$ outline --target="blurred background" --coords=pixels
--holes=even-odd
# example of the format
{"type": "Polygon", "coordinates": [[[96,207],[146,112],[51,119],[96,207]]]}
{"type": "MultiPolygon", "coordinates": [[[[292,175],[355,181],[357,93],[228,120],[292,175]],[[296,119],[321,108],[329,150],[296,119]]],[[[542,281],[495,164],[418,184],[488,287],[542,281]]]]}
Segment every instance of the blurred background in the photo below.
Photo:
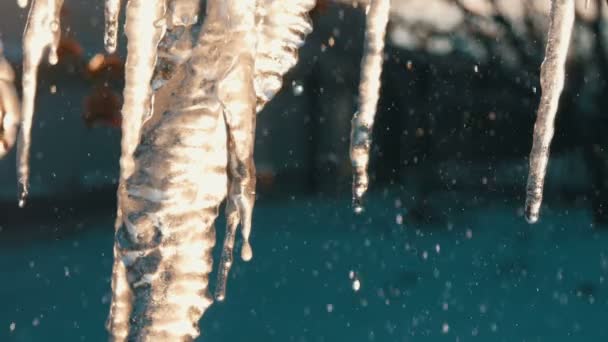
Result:
{"type": "MultiPolygon", "coordinates": [[[[320,1],[311,15],[315,29],[300,52],[300,63],[285,77],[282,91],[257,118],[256,157],[259,196],[254,214],[253,261],[234,265],[225,302],[214,304],[201,320],[202,341],[507,341],[605,341],[608,336],[605,319],[608,314],[608,223],[606,177],[608,106],[607,7],[603,0],[577,1],[577,16],[547,179],[541,222],[530,227],[522,217],[532,132],[540,91],[538,75],[543,57],[549,0],[393,0],[387,38],[381,95],[372,148],[371,185],[364,214],[355,216],[350,209],[350,163],[348,153],[350,120],[356,108],[364,25],[364,1],[326,1],[320,1]]],[[[120,138],[120,113],[126,38],[122,34],[118,55],[103,55],[103,1],[66,0],[62,16],[63,35],[58,66],[41,66],[33,132],[31,200],[24,210],[17,207],[14,150],[0,162],[0,341],[107,341],[104,323],[109,308],[111,260],[120,138]]],[[[20,85],[21,37],[27,13],[10,0],[0,1],[0,32],[5,55],[14,68],[20,85]]],[[[218,219],[218,242],[223,238],[224,219],[218,219]]]]}

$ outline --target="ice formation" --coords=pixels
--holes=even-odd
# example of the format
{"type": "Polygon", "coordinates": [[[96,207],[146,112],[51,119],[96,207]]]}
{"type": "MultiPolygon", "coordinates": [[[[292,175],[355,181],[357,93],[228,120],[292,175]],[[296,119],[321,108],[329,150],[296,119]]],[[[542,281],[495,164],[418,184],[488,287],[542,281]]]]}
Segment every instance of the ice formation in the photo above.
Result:
{"type": "MultiPolygon", "coordinates": [[[[284,74],[297,63],[299,47],[303,45],[305,38],[313,29],[308,14],[315,5],[315,0],[295,0],[285,1],[263,0],[258,2],[256,13],[256,41],[253,79],[256,101],[256,112],[260,111],[269,100],[280,90],[284,74]]],[[[234,119],[227,119],[230,132],[229,137],[229,187],[226,211],[227,227],[219,265],[215,296],[220,301],[225,298],[227,277],[233,261],[233,250],[237,228],[240,222],[243,239],[241,258],[246,261],[252,259],[252,250],[248,240],[251,230],[251,222],[255,193],[255,168],[253,162],[253,151],[255,127],[255,117],[243,117],[246,121],[239,119],[240,115],[230,115],[234,119]]]]}
{"type": "Polygon", "coordinates": [[[527,187],[527,195],[525,207],[525,216],[528,222],[535,223],[538,219],[542,199],[544,180],[546,173],[549,156],[550,144],[554,134],[554,122],[558,107],[560,95],[563,89],[565,77],[565,67],[575,16],[575,9],[574,0],[552,0],[550,15],[550,21],[546,47],[545,58],[542,64],[540,79],[542,92],[534,129],[533,144],[530,155],[530,166],[527,187]]]}
{"type": "Polygon", "coordinates": [[[17,162],[19,202],[19,206],[23,207],[29,191],[29,165],[32,123],[33,119],[37,84],[37,72],[45,51],[48,50],[48,59],[50,64],[57,64],[57,49],[60,38],[60,11],[64,0],[34,0],[31,5],[23,37],[23,49],[22,112],[21,127],[18,138],[17,151],[17,162]]]}
{"type": "Polygon", "coordinates": [[[316,0],[286,0],[282,1],[270,0],[259,0],[257,17],[258,43],[255,64],[255,85],[257,100],[257,110],[260,111],[267,102],[280,90],[284,74],[298,62],[298,50],[303,44],[306,37],[312,30],[312,24],[308,14],[315,6],[316,0]]]}
{"type": "Polygon", "coordinates": [[[192,36],[192,26],[198,21],[199,5],[199,0],[169,0],[166,13],[167,29],[158,47],[158,59],[152,82],[152,88],[155,92],[162,87],[176,73],[179,66],[189,58],[193,47],[192,36]]]}
{"type": "MultiPolygon", "coordinates": [[[[279,90],[285,73],[297,63],[298,51],[313,28],[308,14],[315,4],[315,0],[208,0],[203,28],[195,44],[192,39],[192,27],[198,21],[199,0],[127,0],[125,31],[128,39],[122,129],[122,149],[112,284],[113,296],[108,325],[112,340],[160,341],[193,339],[199,335],[198,321],[213,300],[208,294],[209,274],[213,266],[212,249],[215,244],[215,222],[220,204],[227,198],[226,209],[227,223],[215,294],[216,299],[223,300],[226,295],[226,282],[233,259],[236,231],[240,224],[243,240],[241,258],[248,261],[253,255],[249,240],[255,195],[255,168],[253,158],[256,115],[279,90]]],[[[526,215],[530,222],[537,221],[557,105],[564,81],[564,66],[574,18],[574,0],[553,0],[546,56],[541,72],[542,95],[531,154],[526,215]]],[[[367,7],[366,31],[359,92],[359,109],[352,121],[350,154],[354,171],[353,200],[355,211],[360,212],[369,181],[367,172],[374,119],[379,97],[385,35],[391,0],[371,0],[367,7]]],[[[59,41],[59,14],[63,0],[33,0],[24,35],[23,113],[18,145],[18,169],[22,206],[28,191],[28,167],[30,136],[36,88],[36,73],[47,48],[51,64],[57,61],[56,49],[59,41]]],[[[11,66],[0,56],[0,108],[3,148],[9,150],[16,134],[20,112],[18,99],[12,86],[13,76],[11,66]]],[[[116,50],[120,0],[105,0],[105,48],[109,53],[116,50]]],[[[20,6],[26,6],[28,1],[18,0],[20,6]]]]}
{"type": "Polygon", "coordinates": [[[16,140],[21,114],[21,106],[16,92],[14,83],[15,75],[13,69],[3,54],[3,49],[1,41],[0,43],[0,158],[3,158],[12,148],[16,140]]]}
{"type": "Polygon", "coordinates": [[[118,29],[118,24],[122,0],[105,0],[104,15],[105,23],[104,40],[104,44],[105,48],[108,53],[114,53],[116,49],[117,45],[118,29]]]}
{"type": "MultiPolygon", "coordinates": [[[[110,328],[115,340],[187,340],[198,336],[198,321],[212,300],[207,293],[208,279],[213,263],[211,251],[215,243],[214,223],[219,206],[229,191],[229,216],[234,219],[228,226],[229,231],[241,222],[244,229],[250,226],[255,184],[255,170],[253,166],[253,137],[255,126],[254,62],[256,41],[255,20],[255,0],[216,0],[207,2],[207,15],[197,45],[193,48],[191,56],[159,90],[159,100],[154,106],[154,114],[142,127],[139,142],[134,153],[132,174],[128,175],[120,202],[122,221],[116,235],[117,257],[125,267],[130,294],[123,296],[133,304],[127,320],[115,323],[111,313],[110,328]]],[[[246,259],[251,258],[251,249],[246,241],[241,255],[246,259]]],[[[120,296],[121,283],[114,287],[115,299],[120,296]]],[[[245,241],[249,233],[244,231],[245,241]]]]}
{"type": "Polygon", "coordinates": [[[121,160],[121,181],[125,180],[132,174],[134,166],[133,161],[133,153],[139,141],[141,127],[144,121],[152,113],[152,89],[150,85],[157,60],[157,48],[165,30],[165,22],[164,18],[166,8],[164,0],[131,0],[127,1],[125,30],[126,32],[128,53],[125,68],[125,75],[124,102],[122,110],[123,119],[122,123],[121,160]]]}
{"type": "Polygon", "coordinates": [[[359,108],[352,120],[350,154],[353,170],[353,209],[357,214],[363,210],[362,198],[366,191],[369,183],[368,169],[373,126],[379,98],[383,57],[385,32],[388,21],[390,6],[390,0],[371,0],[367,8],[364,54],[361,65],[361,79],[359,89],[359,108]]]}
{"type": "MultiPolygon", "coordinates": [[[[117,211],[116,228],[123,224],[122,203],[127,197],[125,181],[132,174],[134,169],[133,154],[139,141],[141,128],[144,120],[152,112],[152,92],[150,83],[156,62],[158,44],[164,31],[165,0],[129,0],[127,4],[125,29],[128,41],[127,46],[129,53],[127,57],[125,69],[125,81],[122,128],[120,171],[119,186],[117,192],[117,211]]],[[[107,324],[113,339],[117,341],[124,340],[128,334],[129,316],[132,312],[132,294],[127,281],[127,272],[121,259],[119,249],[115,245],[114,252],[115,257],[112,283],[113,299],[107,324]]],[[[108,34],[106,25],[106,39],[108,34]]]]}

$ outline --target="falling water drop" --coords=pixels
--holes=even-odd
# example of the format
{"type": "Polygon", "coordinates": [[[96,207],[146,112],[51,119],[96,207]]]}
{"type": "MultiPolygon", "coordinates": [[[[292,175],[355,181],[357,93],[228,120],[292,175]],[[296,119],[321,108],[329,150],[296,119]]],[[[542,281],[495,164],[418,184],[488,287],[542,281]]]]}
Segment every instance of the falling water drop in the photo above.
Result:
{"type": "Polygon", "coordinates": [[[304,91],[304,87],[301,81],[292,81],[292,88],[294,96],[298,96],[302,95],[303,91],[304,91]]]}

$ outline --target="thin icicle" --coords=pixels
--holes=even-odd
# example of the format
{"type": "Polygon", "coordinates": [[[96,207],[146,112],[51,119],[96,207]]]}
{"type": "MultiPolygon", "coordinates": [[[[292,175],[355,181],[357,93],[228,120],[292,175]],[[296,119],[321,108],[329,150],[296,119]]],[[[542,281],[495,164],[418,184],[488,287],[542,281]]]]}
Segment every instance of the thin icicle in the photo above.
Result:
{"type": "MultiPolygon", "coordinates": [[[[255,113],[246,111],[242,104],[251,101],[247,97],[253,95],[243,92],[235,93],[229,99],[240,97],[239,102],[233,102],[232,108],[226,105],[224,111],[228,127],[229,173],[229,188],[226,209],[227,226],[218,273],[215,296],[217,300],[224,300],[226,293],[226,284],[229,272],[233,262],[233,251],[237,228],[240,222],[243,239],[241,258],[245,261],[249,261],[253,255],[249,239],[251,229],[252,213],[255,200],[255,169],[253,157],[255,126],[255,113]]],[[[254,77],[256,112],[260,111],[264,106],[281,88],[283,76],[297,63],[299,47],[303,45],[306,37],[313,29],[308,13],[314,8],[315,0],[294,0],[288,1],[260,0],[256,9],[256,30],[257,34],[254,77]]]]}
{"type": "MultiPolygon", "coordinates": [[[[225,299],[226,281],[232,261],[232,254],[236,227],[240,222],[243,241],[241,257],[244,261],[250,261],[253,255],[249,240],[251,229],[252,215],[255,198],[256,172],[253,158],[255,139],[256,109],[256,96],[254,86],[254,53],[238,55],[233,69],[219,85],[218,94],[222,107],[228,132],[228,174],[229,184],[226,211],[227,223],[225,240],[218,272],[218,280],[216,290],[216,299],[221,300],[225,299]]],[[[250,42],[251,52],[254,52],[256,36],[255,32],[248,32],[246,40],[250,42]]]]}
{"type": "Polygon", "coordinates": [[[64,0],[34,0],[31,6],[26,25],[23,38],[23,77],[22,82],[23,96],[21,129],[18,137],[17,160],[19,206],[23,207],[29,191],[29,160],[31,137],[31,130],[34,112],[37,82],[37,72],[45,51],[48,49],[48,59],[51,64],[57,63],[57,49],[60,38],[60,10],[64,0]]]}
{"type": "Polygon", "coordinates": [[[21,108],[14,84],[15,75],[13,69],[9,63],[4,57],[2,45],[0,41],[0,158],[3,158],[12,148],[16,140],[21,114],[21,108]]]}
{"type": "MultiPolygon", "coordinates": [[[[141,128],[144,118],[148,117],[151,111],[151,96],[152,92],[150,84],[156,61],[158,43],[165,29],[165,21],[161,19],[165,16],[165,0],[129,0],[127,4],[125,29],[127,37],[127,48],[128,52],[125,69],[125,80],[122,128],[120,171],[120,178],[117,193],[117,217],[115,225],[116,230],[123,222],[122,203],[127,196],[125,181],[133,173],[134,167],[133,154],[139,141],[141,128]]],[[[129,318],[133,309],[131,301],[132,297],[127,280],[126,269],[119,257],[115,257],[113,269],[112,284],[112,304],[107,326],[113,341],[124,341],[127,337],[129,326],[129,318]]]]}
{"type": "Polygon", "coordinates": [[[255,63],[255,85],[257,100],[257,109],[258,113],[264,106],[281,89],[283,76],[298,62],[298,49],[304,44],[306,36],[312,31],[312,24],[308,14],[315,6],[316,0],[259,0],[256,17],[258,36],[255,63]]]}
{"type": "Polygon", "coordinates": [[[530,224],[538,221],[543,192],[544,179],[546,174],[551,140],[554,134],[554,122],[565,78],[565,67],[575,15],[575,9],[574,0],[552,0],[550,15],[550,21],[545,56],[541,69],[540,81],[542,90],[542,94],[537,114],[537,118],[534,129],[533,144],[530,156],[530,166],[527,187],[527,195],[525,207],[525,217],[530,224]]]}
{"type": "Polygon", "coordinates": [[[158,60],[152,82],[152,89],[155,91],[159,89],[176,73],[178,66],[189,58],[192,50],[192,33],[191,28],[198,20],[199,9],[200,5],[199,0],[169,0],[166,13],[167,21],[167,30],[160,43],[158,49],[158,60]]]}
{"type": "Polygon", "coordinates": [[[366,27],[364,52],[361,67],[361,77],[359,89],[359,109],[352,119],[350,154],[353,170],[353,209],[357,214],[363,210],[362,198],[368,188],[369,178],[367,170],[368,166],[373,127],[380,92],[385,32],[388,21],[390,6],[390,0],[371,0],[366,10],[366,27]]]}
{"type": "Polygon", "coordinates": [[[123,218],[121,226],[117,231],[115,245],[120,263],[114,267],[125,266],[133,307],[128,319],[127,341],[172,341],[193,340],[199,335],[198,321],[212,301],[208,294],[208,277],[213,265],[212,250],[215,243],[215,230],[213,226],[219,206],[227,195],[228,135],[237,134],[230,139],[241,142],[240,134],[255,111],[255,98],[253,86],[253,58],[255,51],[254,10],[256,0],[209,0],[207,4],[207,16],[197,45],[193,50],[192,55],[155,95],[154,113],[141,129],[141,138],[134,155],[134,171],[125,183],[128,194],[120,202],[123,218]],[[227,124],[226,119],[234,120],[227,124]]]}
{"type": "Polygon", "coordinates": [[[104,43],[105,48],[108,53],[115,53],[117,45],[118,30],[118,26],[120,11],[122,3],[122,0],[105,0],[104,16],[105,20],[104,43]]]}

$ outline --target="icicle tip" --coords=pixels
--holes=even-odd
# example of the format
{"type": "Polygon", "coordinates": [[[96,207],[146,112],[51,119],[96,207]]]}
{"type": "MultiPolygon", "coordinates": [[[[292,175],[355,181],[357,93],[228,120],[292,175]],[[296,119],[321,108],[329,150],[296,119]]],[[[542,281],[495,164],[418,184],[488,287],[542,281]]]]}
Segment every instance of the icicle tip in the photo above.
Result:
{"type": "Polygon", "coordinates": [[[524,214],[526,221],[530,224],[534,224],[538,222],[539,218],[539,207],[534,205],[530,203],[526,203],[524,214]]]}
{"type": "Polygon", "coordinates": [[[363,213],[365,209],[364,208],[362,198],[354,197],[353,198],[353,202],[352,206],[353,208],[353,212],[358,215],[363,213]]]}
{"type": "Polygon", "coordinates": [[[28,196],[28,192],[27,187],[23,184],[20,183],[19,185],[19,189],[18,194],[19,194],[18,205],[20,208],[24,208],[26,203],[26,200],[28,196]]]}
{"type": "Polygon", "coordinates": [[[253,256],[252,248],[249,242],[250,241],[244,241],[243,244],[241,251],[241,257],[243,261],[247,262],[251,260],[253,256]]]}

